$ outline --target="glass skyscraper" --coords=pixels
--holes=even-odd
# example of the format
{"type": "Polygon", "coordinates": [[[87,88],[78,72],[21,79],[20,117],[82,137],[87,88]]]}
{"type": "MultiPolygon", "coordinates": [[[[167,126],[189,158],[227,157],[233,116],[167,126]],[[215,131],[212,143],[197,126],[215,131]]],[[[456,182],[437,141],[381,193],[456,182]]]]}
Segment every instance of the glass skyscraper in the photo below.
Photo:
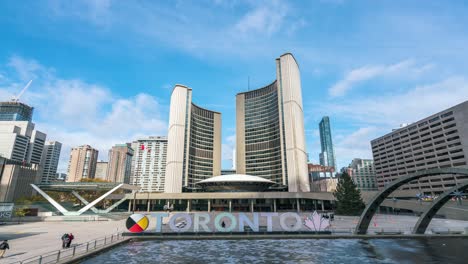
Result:
{"type": "Polygon", "coordinates": [[[6,102],[0,102],[0,121],[27,121],[32,122],[33,107],[31,107],[25,104],[18,102],[12,101],[8,101],[6,102]]]}
{"type": "Polygon", "coordinates": [[[332,167],[336,170],[336,163],[332,140],[330,124],[330,121],[328,116],[324,116],[326,117],[323,117],[319,124],[320,138],[321,145],[320,162],[321,165],[326,166],[332,167]]]}

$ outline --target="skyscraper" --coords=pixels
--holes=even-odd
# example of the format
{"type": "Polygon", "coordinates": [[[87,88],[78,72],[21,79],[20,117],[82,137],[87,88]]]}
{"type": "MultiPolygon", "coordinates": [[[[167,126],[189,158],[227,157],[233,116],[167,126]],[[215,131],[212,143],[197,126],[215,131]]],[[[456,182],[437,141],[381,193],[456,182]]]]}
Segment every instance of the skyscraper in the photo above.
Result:
{"type": "Polygon", "coordinates": [[[0,121],[0,155],[5,158],[20,162],[40,164],[45,141],[47,135],[34,129],[34,123],[27,121],[0,121]]]}
{"type": "Polygon", "coordinates": [[[333,167],[336,171],[336,162],[334,150],[333,145],[330,125],[330,121],[328,116],[324,116],[326,117],[323,117],[319,124],[320,138],[321,145],[320,162],[321,165],[326,166],[333,167]]]}
{"type": "Polygon", "coordinates": [[[95,149],[88,145],[85,145],[74,148],[72,148],[68,167],[68,173],[67,182],[78,182],[82,179],[89,178],[95,178],[96,165],[98,156],[98,150],[95,149]]]}
{"type": "Polygon", "coordinates": [[[49,141],[45,143],[44,148],[42,155],[41,168],[42,166],[42,172],[41,183],[48,183],[56,179],[57,168],[58,166],[60,155],[62,144],[56,141],[49,141]]]}
{"type": "Polygon", "coordinates": [[[0,121],[27,121],[32,122],[33,108],[23,103],[15,101],[8,101],[6,102],[0,102],[0,121]]]}
{"type": "Polygon", "coordinates": [[[139,186],[141,192],[164,192],[166,173],[167,143],[167,137],[153,136],[141,138],[131,143],[131,146],[134,151],[132,162],[131,176],[130,181],[131,184],[139,186]]]}
{"type": "Polygon", "coordinates": [[[299,66],[292,54],[286,53],[276,60],[276,80],[265,87],[250,91],[239,93],[236,98],[236,172],[246,174],[263,177],[276,183],[276,188],[293,192],[308,192],[310,188],[308,175],[303,112],[302,107],[302,96],[299,66]]]}
{"type": "Polygon", "coordinates": [[[109,151],[109,159],[106,180],[111,182],[126,183],[130,183],[131,166],[133,154],[134,154],[134,150],[126,144],[118,144],[114,146],[109,151]]]}
{"type": "Polygon", "coordinates": [[[192,103],[192,89],[182,85],[176,85],[171,96],[168,136],[168,150],[166,174],[165,192],[172,193],[179,193],[183,191],[197,191],[196,182],[221,174],[221,114],[217,112],[202,108],[192,103]]]}

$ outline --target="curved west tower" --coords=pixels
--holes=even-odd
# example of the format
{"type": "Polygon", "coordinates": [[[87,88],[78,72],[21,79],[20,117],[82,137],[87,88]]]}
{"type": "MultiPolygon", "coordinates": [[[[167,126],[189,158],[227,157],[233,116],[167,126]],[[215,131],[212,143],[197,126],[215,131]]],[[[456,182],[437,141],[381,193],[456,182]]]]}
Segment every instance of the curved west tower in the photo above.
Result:
{"type": "Polygon", "coordinates": [[[305,145],[305,137],[300,74],[298,65],[292,54],[286,53],[276,60],[277,68],[277,79],[272,84],[259,89],[238,94],[236,98],[236,167],[237,173],[249,174],[266,178],[276,183],[276,187],[291,192],[309,192],[310,188],[307,167],[307,157],[305,145]]]}
{"type": "Polygon", "coordinates": [[[180,193],[184,191],[197,191],[195,183],[202,180],[221,174],[221,114],[217,112],[202,108],[192,103],[192,89],[182,85],[176,85],[171,96],[168,136],[167,159],[165,185],[165,192],[170,193],[180,193]]]}

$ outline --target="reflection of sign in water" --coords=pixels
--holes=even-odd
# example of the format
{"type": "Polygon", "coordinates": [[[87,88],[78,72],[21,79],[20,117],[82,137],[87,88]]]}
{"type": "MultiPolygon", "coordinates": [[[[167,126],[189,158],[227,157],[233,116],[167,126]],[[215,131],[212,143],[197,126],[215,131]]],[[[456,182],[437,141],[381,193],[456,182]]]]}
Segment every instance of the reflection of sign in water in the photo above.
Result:
{"type": "Polygon", "coordinates": [[[14,203],[0,203],[0,218],[11,218],[13,209],[14,207],[14,203]]]}
{"type": "Polygon", "coordinates": [[[311,230],[316,231],[322,231],[329,227],[330,226],[330,222],[328,218],[323,217],[323,215],[319,215],[315,210],[310,216],[306,217],[305,222],[304,220],[304,225],[311,230]]]}

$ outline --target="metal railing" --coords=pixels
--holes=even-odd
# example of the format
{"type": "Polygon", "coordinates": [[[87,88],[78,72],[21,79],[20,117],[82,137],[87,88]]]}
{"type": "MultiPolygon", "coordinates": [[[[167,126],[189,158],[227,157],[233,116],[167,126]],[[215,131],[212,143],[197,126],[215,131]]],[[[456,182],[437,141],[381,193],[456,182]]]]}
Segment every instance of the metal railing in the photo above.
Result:
{"type": "Polygon", "coordinates": [[[99,238],[88,242],[72,246],[69,248],[59,250],[46,253],[20,261],[11,264],[46,264],[57,263],[68,260],[72,260],[76,256],[82,255],[86,253],[94,251],[107,245],[113,244],[118,241],[126,239],[126,237],[122,237],[122,233],[117,233],[103,238],[99,238]]]}

